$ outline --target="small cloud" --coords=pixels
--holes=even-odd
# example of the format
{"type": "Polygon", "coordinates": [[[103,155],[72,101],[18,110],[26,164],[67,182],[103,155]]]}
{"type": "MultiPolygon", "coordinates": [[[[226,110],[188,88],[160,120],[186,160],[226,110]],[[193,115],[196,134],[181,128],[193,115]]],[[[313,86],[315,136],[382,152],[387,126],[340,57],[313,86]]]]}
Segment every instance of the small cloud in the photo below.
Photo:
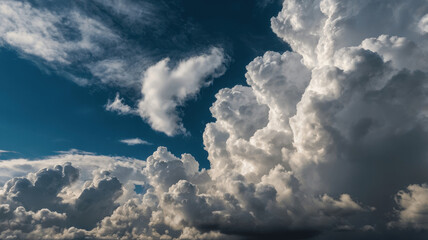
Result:
{"type": "Polygon", "coordinates": [[[131,139],[124,139],[119,141],[122,143],[124,143],[130,146],[139,145],[152,145],[152,143],[146,141],[139,138],[133,138],[131,139]]]}
{"type": "Polygon", "coordinates": [[[361,229],[361,231],[367,232],[371,231],[375,231],[375,227],[371,225],[364,225],[361,229]]]}
{"type": "Polygon", "coordinates": [[[131,114],[136,112],[129,106],[123,103],[123,98],[120,98],[119,94],[117,93],[115,98],[113,101],[109,100],[105,106],[105,108],[107,111],[116,112],[120,114],[131,114]]]}
{"type": "Polygon", "coordinates": [[[70,149],[66,151],[57,151],[55,152],[61,154],[66,155],[95,155],[94,153],[80,150],[76,149],[70,149]]]}
{"type": "Polygon", "coordinates": [[[200,90],[202,88],[210,85],[213,79],[219,77],[225,73],[228,59],[221,48],[212,47],[209,52],[182,60],[174,67],[169,66],[170,59],[166,58],[153,65],[146,70],[143,76],[141,89],[142,97],[139,102],[136,110],[141,117],[148,122],[152,129],[162,132],[169,136],[173,136],[179,134],[186,134],[187,132],[183,125],[179,112],[177,108],[185,105],[185,102],[196,97],[200,90]]]}
{"type": "Polygon", "coordinates": [[[0,155],[4,153],[17,153],[15,151],[1,150],[0,148],[0,155]]]}

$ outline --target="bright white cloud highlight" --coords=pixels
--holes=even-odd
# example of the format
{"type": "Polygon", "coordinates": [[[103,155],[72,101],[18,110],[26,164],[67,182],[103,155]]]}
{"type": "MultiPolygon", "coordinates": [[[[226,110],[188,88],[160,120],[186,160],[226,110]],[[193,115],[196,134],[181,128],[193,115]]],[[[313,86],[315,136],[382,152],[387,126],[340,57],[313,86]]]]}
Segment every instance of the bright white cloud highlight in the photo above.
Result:
{"type": "Polygon", "coordinates": [[[212,79],[221,76],[225,70],[225,57],[222,49],[216,48],[212,48],[208,53],[182,60],[174,66],[170,66],[169,59],[165,59],[150,67],[146,71],[142,79],[142,87],[141,92],[143,96],[138,105],[138,112],[142,118],[146,119],[153,129],[164,133],[170,136],[180,133],[185,133],[185,129],[181,122],[181,119],[176,108],[184,105],[186,101],[196,96],[201,88],[210,84],[212,79]]]}
{"type": "Polygon", "coordinates": [[[121,142],[128,145],[132,146],[137,145],[151,145],[151,143],[146,141],[139,138],[134,138],[130,139],[123,139],[119,141],[121,142]]]}
{"type": "Polygon", "coordinates": [[[120,114],[137,114],[147,121],[154,130],[162,132],[169,136],[186,133],[186,130],[181,121],[180,113],[177,111],[177,107],[184,106],[185,102],[195,97],[202,87],[210,85],[212,80],[222,75],[226,69],[225,65],[227,60],[221,48],[211,48],[211,50],[207,53],[191,57],[180,61],[171,67],[170,59],[167,58],[148,68],[144,74],[141,81],[141,91],[142,97],[138,102],[138,106],[134,109],[124,103],[124,99],[117,94],[114,100],[108,100],[105,109],[120,114]]]}
{"type": "Polygon", "coordinates": [[[120,97],[119,93],[117,93],[115,98],[112,102],[112,100],[108,100],[107,104],[105,105],[105,109],[108,111],[115,112],[119,114],[130,114],[137,113],[132,108],[124,103],[124,99],[120,97]]]}

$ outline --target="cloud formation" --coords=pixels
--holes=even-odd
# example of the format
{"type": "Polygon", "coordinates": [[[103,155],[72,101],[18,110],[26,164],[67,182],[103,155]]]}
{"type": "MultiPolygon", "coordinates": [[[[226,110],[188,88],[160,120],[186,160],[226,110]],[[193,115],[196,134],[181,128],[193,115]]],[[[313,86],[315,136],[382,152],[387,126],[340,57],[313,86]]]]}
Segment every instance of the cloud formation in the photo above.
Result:
{"type": "Polygon", "coordinates": [[[130,139],[123,139],[119,141],[121,142],[131,146],[136,145],[150,145],[152,144],[148,142],[139,138],[134,138],[130,139]]]}
{"type": "Polygon", "coordinates": [[[0,154],[5,153],[9,153],[13,151],[1,150],[0,149],[0,154]]]}
{"type": "Polygon", "coordinates": [[[108,111],[115,112],[119,114],[132,114],[137,112],[134,110],[129,106],[124,103],[124,99],[120,97],[119,93],[117,93],[115,98],[112,102],[112,100],[108,100],[107,104],[105,105],[105,109],[108,111]]]}
{"type": "MultiPolygon", "coordinates": [[[[25,57],[44,64],[64,75],[80,85],[87,85],[97,83],[125,87],[135,85],[146,61],[143,61],[144,52],[140,49],[133,46],[112,27],[87,11],[81,5],[70,2],[58,3],[62,6],[58,8],[41,1],[8,1],[1,2],[0,9],[0,20],[3,24],[0,30],[0,44],[15,49],[25,57]],[[88,78],[88,72],[94,76],[88,78]],[[123,60],[125,57],[131,61],[123,60]]],[[[86,8],[97,8],[95,1],[85,4],[86,8]]]]}
{"type": "Polygon", "coordinates": [[[428,188],[426,184],[420,185],[410,185],[404,190],[399,191],[396,195],[395,200],[398,206],[396,210],[397,220],[389,223],[389,227],[409,228],[420,229],[428,229],[428,188]]]}
{"type": "Polygon", "coordinates": [[[77,238],[90,235],[87,230],[95,227],[97,222],[101,221],[106,216],[112,214],[119,204],[136,195],[134,189],[136,184],[141,184],[142,179],[141,170],[146,165],[144,161],[129,158],[104,156],[74,151],[44,159],[30,161],[21,159],[2,161],[0,165],[0,182],[3,186],[0,192],[1,211],[0,224],[1,238],[12,238],[27,239],[36,238],[41,239],[47,236],[54,238],[77,238]]]}
{"type": "MultiPolygon", "coordinates": [[[[401,1],[285,0],[282,11],[271,21],[274,32],[291,46],[293,52],[278,53],[268,52],[248,63],[246,77],[248,86],[237,86],[220,90],[210,110],[215,120],[207,125],[202,137],[211,166],[209,170],[199,168],[198,162],[189,154],[174,156],[164,147],[159,147],[146,161],[78,153],[68,153],[37,161],[19,160],[3,161],[0,170],[4,184],[0,196],[1,227],[10,222],[18,223],[2,231],[2,237],[35,238],[49,232],[49,236],[68,238],[166,239],[303,238],[316,237],[325,232],[351,231],[368,234],[395,228],[426,229],[426,185],[416,185],[428,181],[426,171],[428,153],[425,146],[428,142],[426,97],[428,93],[426,62],[428,4],[424,1],[401,1]],[[82,222],[76,221],[85,210],[92,215],[82,222]],[[47,165],[59,165],[37,171],[47,165]],[[137,184],[142,191],[133,191],[137,184]],[[45,198],[38,203],[32,199],[45,198]],[[394,220],[386,218],[392,213],[394,220]]],[[[138,113],[150,122],[153,128],[172,136],[183,130],[176,108],[195,95],[206,83],[205,79],[222,73],[223,53],[217,48],[209,53],[184,60],[175,66],[169,66],[167,58],[149,68],[143,77],[142,98],[138,105],[138,113]]],[[[117,109],[124,108],[123,100],[118,95],[113,102],[117,109]]]]}
{"type": "Polygon", "coordinates": [[[217,48],[212,48],[209,52],[182,60],[174,66],[171,66],[170,59],[166,58],[154,65],[149,67],[144,74],[141,81],[142,82],[141,93],[142,97],[138,102],[138,106],[134,109],[123,103],[123,99],[117,94],[114,100],[109,100],[105,107],[109,111],[116,112],[120,114],[137,114],[147,121],[154,130],[162,132],[169,136],[186,133],[186,129],[181,122],[180,114],[176,108],[184,105],[186,101],[195,98],[200,89],[210,85],[213,79],[223,75],[226,69],[227,59],[223,52],[223,49],[217,48]]]}
{"type": "MultiPolygon", "coordinates": [[[[427,36],[424,29],[425,18],[428,7],[425,1],[358,1],[301,1],[284,1],[283,9],[278,16],[272,19],[272,28],[276,34],[287,42],[295,52],[302,56],[302,62],[311,72],[311,79],[298,104],[296,114],[289,119],[290,126],[293,133],[293,146],[297,149],[291,161],[291,168],[298,167],[298,175],[305,176],[304,181],[311,187],[339,193],[345,189],[362,201],[376,207],[378,213],[369,219],[384,229],[388,220],[383,217],[392,211],[394,205],[390,198],[401,188],[407,185],[427,181],[427,175],[422,169],[426,169],[427,150],[423,147],[427,142],[427,114],[426,110],[427,78],[425,69],[427,36]]],[[[404,198],[411,202],[414,185],[410,185],[410,190],[397,194],[397,203],[403,214],[410,204],[404,198]]],[[[402,220],[411,224],[411,220],[402,220]]]]}
{"type": "MultiPolygon", "coordinates": [[[[159,16],[159,8],[147,1],[93,1],[83,4],[71,2],[63,2],[55,7],[40,1],[12,1],[8,0],[0,2],[0,20],[3,24],[0,28],[0,46],[11,48],[18,51],[21,55],[59,72],[81,85],[87,85],[98,84],[125,89],[142,89],[133,97],[142,99],[135,103],[137,111],[123,103],[123,99],[117,95],[115,99],[107,102],[106,109],[121,114],[138,114],[149,123],[154,130],[163,132],[169,136],[186,132],[176,108],[184,105],[187,100],[194,98],[201,88],[208,85],[212,79],[221,76],[225,70],[226,58],[221,48],[212,47],[207,53],[197,55],[193,51],[185,55],[196,55],[176,62],[158,54],[151,50],[149,42],[160,39],[147,39],[147,46],[141,46],[127,37],[128,33],[117,28],[112,22],[118,22],[125,26],[132,25],[132,30],[136,25],[144,31],[144,36],[157,35],[161,33],[164,24],[159,16]],[[152,23],[160,27],[155,35],[150,33],[155,30],[148,28],[152,23]]],[[[170,57],[177,58],[177,54],[170,57]]]]}
{"type": "MultiPolygon", "coordinates": [[[[282,180],[283,169],[274,170],[266,180],[258,184],[248,183],[238,177],[229,186],[224,186],[210,177],[210,170],[200,170],[197,162],[191,155],[185,154],[178,158],[168,152],[166,148],[161,147],[144,162],[136,159],[114,158],[105,156],[74,154],[65,154],[38,161],[16,160],[5,161],[2,168],[12,175],[21,175],[5,182],[0,193],[2,216],[0,226],[4,226],[2,230],[2,238],[9,237],[22,238],[41,237],[48,232],[57,238],[77,238],[85,236],[99,238],[139,238],[220,239],[225,238],[229,234],[241,234],[262,233],[271,228],[276,229],[272,224],[281,219],[290,221],[290,216],[270,215],[288,205],[282,205],[293,199],[282,198],[281,202],[277,202],[277,194],[285,194],[276,191],[274,186],[268,183],[278,177],[282,180]],[[24,169],[29,172],[37,166],[52,166],[24,176],[20,170],[24,169]],[[143,187],[143,194],[137,194],[132,188],[137,184],[143,187]],[[8,227],[7,221],[17,223],[12,227],[8,227]]],[[[311,226],[324,226],[327,222],[334,221],[339,216],[365,210],[351,199],[349,195],[343,194],[338,201],[326,195],[319,198],[307,198],[307,204],[314,204],[311,209],[294,209],[289,211],[324,211],[320,219],[300,219],[311,226]]],[[[293,198],[290,191],[288,190],[287,196],[293,198]]],[[[291,178],[288,184],[295,184],[291,178]]]]}
{"type": "Polygon", "coordinates": [[[183,133],[186,131],[180,120],[179,114],[175,108],[183,106],[186,101],[194,97],[199,92],[200,88],[208,85],[211,83],[210,79],[221,76],[225,70],[225,57],[222,49],[216,48],[212,48],[208,53],[186,59],[181,61],[174,67],[169,66],[169,59],[165,59],[150,67],[146,71],[142,79],[142,85],[141,92],[143,97],[138,104],[138,112],[142,118],[146,119],[153,129],[159,131],[163,132],[169,136],[179,133],[183,133]]]}

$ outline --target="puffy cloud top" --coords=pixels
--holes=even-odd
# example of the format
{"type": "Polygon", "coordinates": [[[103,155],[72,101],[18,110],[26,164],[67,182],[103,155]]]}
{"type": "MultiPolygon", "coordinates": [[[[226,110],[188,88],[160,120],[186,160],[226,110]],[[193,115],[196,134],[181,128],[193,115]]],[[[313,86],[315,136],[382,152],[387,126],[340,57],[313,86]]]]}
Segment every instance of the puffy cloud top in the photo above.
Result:
{"type": "Polygon", "coordinates": [[[214,78],[223,74],[225,70],[225,58],[222,49],[212,48],[209,53],[187,59],[180,62],[172,69],[168,65],[169,59],[165,59],[147,69],[143,77],[141,90],[143,97],[138,104],[138,111],[141,117],[147,119],[154,130],[160,131],[170,136],[180,133],[185,132],[185,128],[181,124],[176,108],[183,105],[185,101],[195,96],[203,86],[209,85],[211,81],[206,81],[208,77],[214,78]]]}

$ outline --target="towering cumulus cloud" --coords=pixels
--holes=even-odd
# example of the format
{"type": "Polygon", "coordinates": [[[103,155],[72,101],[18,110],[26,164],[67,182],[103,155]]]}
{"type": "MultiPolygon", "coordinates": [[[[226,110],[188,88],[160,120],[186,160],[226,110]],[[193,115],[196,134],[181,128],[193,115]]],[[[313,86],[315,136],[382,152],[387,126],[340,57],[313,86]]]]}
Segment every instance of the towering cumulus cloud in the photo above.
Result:
{"type": "MultiPolygon", "coordinates": [[[[219,90],[210,109],[215,121],[206,125],[203,137],[211,168],[199,170],[198,162],[190,155],[175,156],[162,146],[145,161],[92,155],[85,153],[69,153],[34,162],[17,159],[4,163],[4,170],[13,178],[5,182],[0,195],[0,218],[1,238],[36,238],[47,235],[62,238],[164,239],[264,239],[322,238],[349,231],[374,237],[399,229],[428,229],[427,220],[428,191],[427,158],[428,128],[427,95],[428,3],[424,0],[360,0],[284,0],[282,11],[271,22],[273,31],[292,47],[293,51],[284,53],[268,52],[248,63],[246,77],[248,85],[219,90]],[[27,175],[25,169],[33,170],[51,163],[59,164],[27,175]],[[93,167],[95,160],[109,162],[98,169],[93,167]]],[[[174,109],[189,97],[193,96],[204,83],[201,79],[216,73],[223,60],[222,53],[214,48],[210,54],[199,56],[169,67],[165,59],[147,70],[142,87],[144,98],[139,102],[138,113],[149,121],[154,128],[169,135],[183,130],[174,109]],[[159,84],[159,76],[168,81],[159,84]]],[[[128,111],[118,96],[111,107],[128,111]]]]}

